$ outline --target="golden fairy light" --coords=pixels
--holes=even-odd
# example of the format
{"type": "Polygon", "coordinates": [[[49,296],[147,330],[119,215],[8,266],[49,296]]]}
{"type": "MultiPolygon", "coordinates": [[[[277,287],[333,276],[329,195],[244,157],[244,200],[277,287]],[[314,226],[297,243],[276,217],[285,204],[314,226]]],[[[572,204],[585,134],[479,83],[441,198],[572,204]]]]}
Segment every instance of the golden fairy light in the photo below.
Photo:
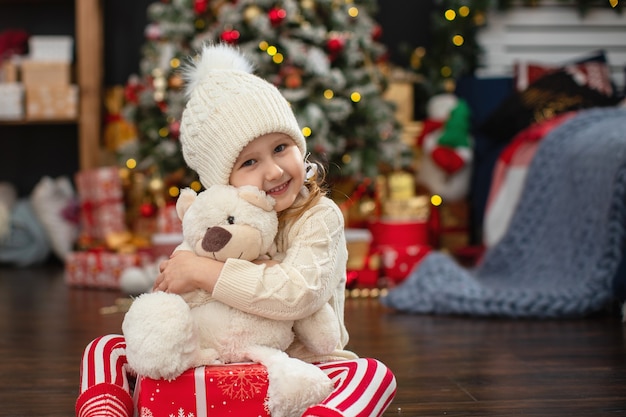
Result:
{"type": "Polygon", "coordinates": [[[440,70],[440,74],[445,78],[450,77],[452,73],[452,69],[448,66],[443,66],[440,70]]]}
{"type": "Polygon", "coordinates": [[[323,94],[324,97],[329,100],[333,98],[334,96],[334,92],[330,89],[326,89],[323,94]]]}
{"type": "Polygon", "coordinates": [[[170,60],[170,64],[171,68],[178,68],[180,65],[180,59],[176,58],[174,58],[170,60]]]}
{"type": "Polygon", "coordinates": [[[442,203],[443,202],[442,197],[436,194],[432,195],[430,200],[432,205],[435,206],[440,206],[442,203]]]}
{"type": "Polygon", "coordinates": [[[269,45],[270,44],[266,41],[261,41],[259,44],[259,49],[263,51],[266,51],[268,49],[269,45]]]}
{"type": "Polygon", "coordinates": [[[190,188],[195,191],[198,192],[201,190],[202,186],[200,182],[198,181],[194,181],[190,183],[190,188]]]}
{"type": "Polygon", "coordinates": [[[453,35],[452,41],[455,46],[459,46],[463,45],[464,41],[464,37],[462,35],[458,34],[454,36],[453,35]]]}
{"type": "Polygon", "coordinates": [[[470,8],[467,6],[461,6],[459,9],[459,15],[462,17],[466,17],[468,16],[470,12],[470,8]]]}
{"type": "Polygon", "coordinates": [[[352,159],[351,155],[347,154],[344,154],[341,159],[343,163],[347,165],[348,164],[350,163],[352,159]]]}
{"type": "Polygon", "coordinates": [[[348,9],[348,15],[354,18],[355,18],[358,16],[359,12],[357,7],[353,6],[348,9]]]}
{"type": "Polygon", "coordinates": [[[358,92],[353,92],[350,96],[351,100],[356,103],[360,102],[361,98],[361,94],[358,92]]]}
{"type": "Polygon", "coordinates": [[[171,186],[168,190],[168,195],[174,198],[179,196],[180,190],[179,188],[175,186],[171,186]]]}
{"type": "Polygon", "coordinates": [[[169,129],[166,127],[161,127],[158,132],[160,137],[166,138],[169,134],[169,129]]]}
{"type": "Polygon", "coordinates": [[[154,192],[162,190],[164,184],[162,178],[158,177],[154,176],[156,177],[151,178],[148,185],[149,189],[154,192]]]}
{"type": "Polygon", "coordinates": [[[126,167],[130,169],[134,169],[137,165],[137,161],[135,159],[131,158],[128,158],[130,159],[126,160],[126,167]]]}
{"type": "Polygon", "coordinates": [[[279,53],[276,53],[272,58],[272,59],[275,64],[279,64],[283,62],[284,58],[283,54],[279,53]]]}
{"type": "Polygon", "coordinates": [[[303,136],[307,137],[311,136],[312,132],[311,128],[309,127],[304,127],[303,126],[302,131],[303,136]]]}
{"type": "Polygon", "coordinates": [[[444,12],[444,18],[445,16],[446,20],[451,21],[455,19],[456,17],[456,13],[454,10],[450,9],[449,9],[444,12]]]}
{"type": "Polygon", "coordinates": [[[265,52],[269,55],[272,56],[274,56],[278,51],[276,47],[274,46],[268,46],[268,47],[265,52]]]}

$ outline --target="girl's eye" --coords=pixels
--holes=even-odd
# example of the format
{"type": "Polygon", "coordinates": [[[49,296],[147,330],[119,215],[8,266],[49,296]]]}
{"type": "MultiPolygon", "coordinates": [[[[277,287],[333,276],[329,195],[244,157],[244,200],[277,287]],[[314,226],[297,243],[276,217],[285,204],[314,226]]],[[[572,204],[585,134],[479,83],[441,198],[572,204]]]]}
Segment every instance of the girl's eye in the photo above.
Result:
{"type": "Polygon", "coordinates": [[[246,167],[251,166],[256,162],[253,160],[249,160],[245,161],[242,165],[242,167],[246,167]]]}
{"type": "Polygon", "coordinates": [[[282,144],[277,146],[276,147],[274,150],[275,153],[279,153],[285,150],[286,146],[287,145],[282,144]]]}
{"type": "Polygon", "coordinates": [[[235,223],[235,219],[234,216],[228,216],[227,220],[228,224],[232,224],[231,225],[235,223]]]}

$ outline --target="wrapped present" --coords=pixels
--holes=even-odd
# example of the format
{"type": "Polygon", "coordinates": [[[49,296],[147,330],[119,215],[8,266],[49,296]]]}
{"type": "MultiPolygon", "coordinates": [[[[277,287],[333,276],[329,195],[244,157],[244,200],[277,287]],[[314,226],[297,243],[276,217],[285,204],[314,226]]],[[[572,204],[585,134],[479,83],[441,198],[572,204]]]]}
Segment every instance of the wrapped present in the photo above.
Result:
{"type": "Polygon", "coordinates": [[[108,289],[119,289],[120,277],[123,271],[129,267],[147,265],[152,259],[151,253],[144,251],[139,251],[135,253],[119,253],[102,250],[91,250],[87,251],[80,251],[70,252],[65,259],[65,281],[68,285],[75,286],[108,289]]]}
{"type": "Polygon", "coordinates": [[[19,81],[18,70],[18,65],[14,59],[8,59],[0,62],[0,82],[5,83],[16,83],[19,81]]]}
{"type": "Polygon", "coordinates": [[[176,211],[176,207],[174,203],[170,204],[167,204],[159,209],[157,213],[157,233],[170,234],[170,233],[177,234],[182,233],[182,223],[176,211]]]}
{"type": "Polygon", "coordinates": [[[75,178],[80,204],[81,234],[95,240],[103,241],[111,233],[125,232],[127,228],[125,217],[125,210],[122,186],[117,167],[102,167],[89,170],[84,170],[77,173],[75,178]]]}
{"type": "Polygon", "coordinates": [[[181,233],[156,233],[151,236],[151,245],[152,252],[155,258],[162,257],[169,257],[173,252],[177,246],[181,244],[183,240],[183,236],[181,231],[181,233]]]}
{"type": "Polygon", "coordinates": [[[395,111],[396,119],[401,123],[409,123],[415,119],[414,114],[414,84],[409,81],[392,81],[388,85],[384,95],[385,99],[395,103],[396,107],[396,113],[395,111]]]}
{"type": "Polygon", "coordinates": [[[22,84],[14,82],[10,83],[0,83],[0,120],[19,120],[24,118],[24,88],[22,84]]]}
{"type": "Polygon", "coordinates": [[[134,393],[134,399],[136,407],[136,415],[156,417],[185,416],[204,417],[210,416],[215,417],[235,416],[240,417],[271,417],[265,406],[268,386],[268,380],[266,368],[258,364],[247,363],[243,364],[215,365],[194,368],[187,371],[174,380],[156,380],[139,376],[134,393]]]}
{"type": "Polygon", "coordinates": [[[372,241],[375,246],[391,245],[402,246],[412,246],[417,245],[428,246],[430,243],[430,224],[426,221],[389,221],[382,220],[378,221],[374,221],[369,224],[369,229],[372,234],[372,241]]]}
{"type": "Polygon", "coordinates": [[[57,35],[33,35],[28,39],[30,56],[33,60],[42,61],[71,62],[73,57],[73,51],[74,41],[71,36],[57,35]]]}
{"type": "Polygon", "coordinates": [[[370,223],[370,228],[373,238],[373,248],[380,254],[383,272],[386,278],[394,282],[399,282],[405,279],[411,271],[431,249],[431,236],[430,223],[426,221],[381,221],[370,223]]]}
{"type": "Polygon", "coordinates": [[[21,80],[26,87],[43,86],[68,86],[71,82],[71,66],[70,62],[56,61],[23,60],[20,65],[21,71],[21,80]]]}
{"type": "Polygon", "coordinates": [[[44,85],[30,86],[26,85],[26,118],[29,120],[53,120],[76,119],[78,114],[78,85],[44,85]]]}
{"type": "Polygon", "coordinates": [[[411,245],[407,246],[401,245],[382,245],[377,248],[381,255],[383,270],[385,277],[395,283],[403,281],[427,253],[431,252],[431,247],[423,245],[411,245]]]}
{"type": "Polygon", "coordinates": [[[346,287],[377,287],[379,279],[379,262],[377,254],[372,249],[372,237],[371,232],[367,229],[359,229],[349,228],[345,230],[348,253],[347,270],[347,278],[346,287]]]}

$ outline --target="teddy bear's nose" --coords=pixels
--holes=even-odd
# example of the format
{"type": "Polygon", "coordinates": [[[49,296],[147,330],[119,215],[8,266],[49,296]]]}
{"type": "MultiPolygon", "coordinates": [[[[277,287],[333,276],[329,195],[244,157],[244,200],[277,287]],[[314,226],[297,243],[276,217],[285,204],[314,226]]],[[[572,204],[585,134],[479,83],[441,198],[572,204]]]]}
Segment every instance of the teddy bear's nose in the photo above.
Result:
{"type": "Polygon", "coordinates": [[[202,249],[208,252],[216,252],[220,250],[228,243],[232,236],[230,232],[223,228],[218,226],[208,228],[206,232],[202,241],[202,249]]]}

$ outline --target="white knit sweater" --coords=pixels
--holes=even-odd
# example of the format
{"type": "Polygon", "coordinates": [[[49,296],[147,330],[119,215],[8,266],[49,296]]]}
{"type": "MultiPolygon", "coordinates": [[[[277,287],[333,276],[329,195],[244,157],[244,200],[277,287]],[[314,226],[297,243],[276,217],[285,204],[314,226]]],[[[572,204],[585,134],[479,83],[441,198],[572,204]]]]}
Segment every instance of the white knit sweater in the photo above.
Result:
{"type": "Polygon", "coordinates": [[[346,277],[346,265],[348,256],[344,230],[344,221],[342,213],[334,202],[324,196],[317,205],[309,209],[299,218],[283,228],[276,240],[278,252],[275,258],[280,264],[270,267],[236,259],[227,259],[213,292],[213,297],[219,301],[246,312],[278,320],[297,320],[308,316],[319,309],[325,303],[329,303],[335,312],[341,329],[341,341],[333,355],[325,357],[314,356],[297,339],[288,350],[289,355],[310,362],[357,358],[354,353],[343,350],[348,341],[348,334],[344,324],[344,304],[346,277]]]}

